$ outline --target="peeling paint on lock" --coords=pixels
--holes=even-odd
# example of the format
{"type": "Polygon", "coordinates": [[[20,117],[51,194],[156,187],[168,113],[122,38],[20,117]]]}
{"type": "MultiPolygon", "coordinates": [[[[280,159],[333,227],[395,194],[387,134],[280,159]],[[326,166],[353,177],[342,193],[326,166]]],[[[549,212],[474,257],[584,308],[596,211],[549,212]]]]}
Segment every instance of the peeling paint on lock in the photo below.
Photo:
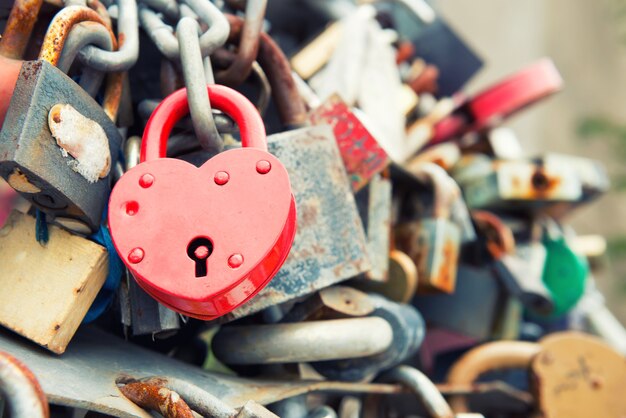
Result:
{"type": "Polygon", "coordinates": [[[74,160],[68,161],[68,165],[75,171],[82,175],[89,183],[93,183],[99,179],[107,176],[110,171],[111,163],[110,152],[106,134],[101,126],[96,122],[86,117],[70,105],[66,104],[58,104],[52,107],[48,115],[48,125],[52,134],[61,150],[64,157],[72,156],[74,160]]]}

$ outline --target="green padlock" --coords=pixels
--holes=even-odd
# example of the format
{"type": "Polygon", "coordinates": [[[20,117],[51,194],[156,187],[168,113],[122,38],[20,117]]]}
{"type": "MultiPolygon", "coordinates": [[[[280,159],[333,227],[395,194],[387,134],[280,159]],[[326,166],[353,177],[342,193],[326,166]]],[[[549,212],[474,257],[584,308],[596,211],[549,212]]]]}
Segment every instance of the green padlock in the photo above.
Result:
{"type": "Polygon", "coordinates": [[[589,274],[589,266],[586,258],[575,253],[570,247],[563,236],[555,237],[546,232],[542,242],[547,251],[547,255],[542,278],[544,283],[550,292],[554,303],[554,309],[549,317],[558,317],[563,315],[573,308],[583,295],[587,278],[589,274]]]}

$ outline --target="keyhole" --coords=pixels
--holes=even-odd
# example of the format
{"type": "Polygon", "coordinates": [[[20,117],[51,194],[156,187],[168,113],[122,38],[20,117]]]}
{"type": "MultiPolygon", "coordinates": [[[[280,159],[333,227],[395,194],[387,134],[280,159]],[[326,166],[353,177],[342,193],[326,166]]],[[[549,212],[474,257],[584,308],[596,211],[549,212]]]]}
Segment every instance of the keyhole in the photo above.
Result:
{"type": "Polygon", "coordinates": [[[207,276],[207,261],[213,250],[213,243],[207,238],[203,237],[199,237],[192,240],[187,247],[187,254],[195,263],[195,277],[203,277],[207,276]]]}

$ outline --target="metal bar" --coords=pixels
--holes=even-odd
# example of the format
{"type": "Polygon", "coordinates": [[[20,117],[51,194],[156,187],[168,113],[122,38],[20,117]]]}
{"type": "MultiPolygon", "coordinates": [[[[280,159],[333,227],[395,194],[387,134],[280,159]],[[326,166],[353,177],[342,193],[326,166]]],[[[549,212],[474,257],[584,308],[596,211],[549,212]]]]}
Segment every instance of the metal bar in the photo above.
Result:
{"type": "Polygon", "coordinates": [[[213,349],[216,356],[227,364],[260,364],[306,362],[366,357],[384,352],[392,343],[393,331],[388,322],[377,317],[315,321],[297,323],[245,326],[225,326],[214,336],[213,349]]]}

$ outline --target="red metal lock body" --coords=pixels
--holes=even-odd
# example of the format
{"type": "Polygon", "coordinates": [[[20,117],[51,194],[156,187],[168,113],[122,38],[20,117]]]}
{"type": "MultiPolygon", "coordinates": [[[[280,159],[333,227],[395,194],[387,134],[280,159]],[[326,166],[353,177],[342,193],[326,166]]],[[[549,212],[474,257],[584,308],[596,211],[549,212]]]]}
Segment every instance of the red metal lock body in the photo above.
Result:
{"type": "Polygon", "coordinates": [[[156,109],[147,123],[142,142],[141,163],[123,175],[112,191],[109,206],[109,223],[114,244],[122,259],[142,288],[166,306],[186,315],[207,320],[226,314],[252,297],[266,285],[277,272],[287,257],[295,235],[296,223],[296,208],[287,171],[279,160],[268,152],[263,121],[253,105],[241,94],[224,86],[212,85],[207,87],[213,105],[233,118],[240,128],[243,148],[226,151],[217,155],[198,168],[181,160],[165,158],[167,141],[173,125],[189,112],[186,90],[181,89],[168,96],[156,109]]]}
{"type": "Polygon", "coordinates": [[[563,81],[553,62],[548,59],[543,59],[494,84],[468,100],[463,100],[452,114],[435,125],[434,138],[430,141],[431,145],[463,134],[469,131],[479,131],[501,123],[505,119],[531,105],[558,92],[562,87],[563,81]]]}

